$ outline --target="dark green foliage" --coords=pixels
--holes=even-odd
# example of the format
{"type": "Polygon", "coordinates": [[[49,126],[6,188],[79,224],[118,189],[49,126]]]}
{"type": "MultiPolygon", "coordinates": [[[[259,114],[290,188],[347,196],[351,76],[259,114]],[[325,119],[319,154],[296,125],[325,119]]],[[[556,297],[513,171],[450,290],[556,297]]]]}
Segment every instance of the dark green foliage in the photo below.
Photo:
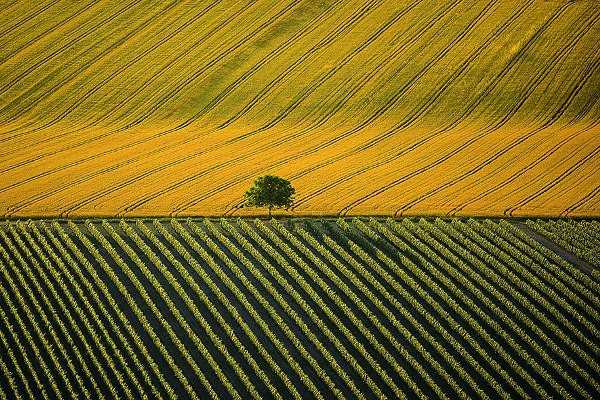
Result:
{"type": "MultiPolygon", "coordinates": [[[[600,274],[573,264],[547,246],[518,220],[363,219],[289,219],[285,222],[236,219],[139,220],[7,221],[0,223],[0,398],[149,398],[336,399],[523,399],[600,399],[598,352],[600,345],[600,274]]],[[[584,239],[591,244],[597,239],[597,221],[569,221],[593,233],[584,239]]]]}
{"type": "Polygon", "coordinates": [[[293,197],[295,190],[289,181],[280,177],[271,175],[265,175],[257,178],[254,182],[254,186],[247,191],[244,195],[246,200],[245,205],[251,207],[269,207],[269,218],[271,218],[271,211],[273,207],[283,207],[288,208],[292,206],[293,202],[293,197]]]}

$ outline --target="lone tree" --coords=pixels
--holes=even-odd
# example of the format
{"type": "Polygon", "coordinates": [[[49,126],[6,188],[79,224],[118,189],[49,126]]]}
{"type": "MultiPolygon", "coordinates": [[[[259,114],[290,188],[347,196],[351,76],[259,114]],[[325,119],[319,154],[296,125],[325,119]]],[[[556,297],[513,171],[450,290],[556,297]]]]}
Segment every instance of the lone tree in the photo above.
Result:
{"type": "Polygon", "coordinates": [[[247,191],[244,195],[246,200],[244,205],[251,207],[263,207],[267,206],[269,210],[269,219],[271,219],[271,212],[273,207],[285,207],[286,209],[292,206],[295,190],[289,181],[280,177],[271,175],[265,175],[257,178],[254,182],[254,186],[247,191]]]}

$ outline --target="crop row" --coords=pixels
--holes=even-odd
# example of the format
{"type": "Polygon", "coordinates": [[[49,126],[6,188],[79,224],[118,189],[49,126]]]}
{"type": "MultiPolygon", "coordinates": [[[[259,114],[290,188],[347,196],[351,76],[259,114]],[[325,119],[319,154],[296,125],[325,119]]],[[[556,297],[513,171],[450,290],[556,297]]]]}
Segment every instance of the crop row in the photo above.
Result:
{"type": "Polygon", "coordinates": [[[567,221],[563,220],[555,221],[544,221],[539,219],[534,221],[530,220],[526,221],[527,226],[544,235],[561,246],[594,265],[600,265],[600,223],[597,221],[567,221]]]}
{"type": "MultiPolygon", "coordinates": [[[[351,219],[286,221],[202,220],[5,222],[0,228],[0,319],[0,398],[245,398],[481,398],[595,398],[599,397],[598,281],[596,275],[576,268],[507,221],[351,219]]],[[[598,226],[584,222],[592,230],[598,226]]]]}

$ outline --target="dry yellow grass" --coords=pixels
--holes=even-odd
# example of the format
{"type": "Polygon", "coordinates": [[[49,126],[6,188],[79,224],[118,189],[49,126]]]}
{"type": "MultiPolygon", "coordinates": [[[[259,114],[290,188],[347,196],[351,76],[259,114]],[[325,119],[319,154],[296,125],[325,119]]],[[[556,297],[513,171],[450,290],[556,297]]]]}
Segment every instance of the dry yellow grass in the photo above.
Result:
{"type": "Polygon", "coordinates": [[[277,174],[291,180],[297,192],[294,215],[357,214],[417,215],[422,214],[483,215],[600,216],[600,100],[600,4],[596,1],[392,1],[388,0],[200,2],[146,0],[139,2],[82,2],[75,6],[66,1],[14,2],[0,8],[0,210],[6,217],[124,215],[247,215],[258,211],[239,208],[243,193],[260,174],[277,174]]]}

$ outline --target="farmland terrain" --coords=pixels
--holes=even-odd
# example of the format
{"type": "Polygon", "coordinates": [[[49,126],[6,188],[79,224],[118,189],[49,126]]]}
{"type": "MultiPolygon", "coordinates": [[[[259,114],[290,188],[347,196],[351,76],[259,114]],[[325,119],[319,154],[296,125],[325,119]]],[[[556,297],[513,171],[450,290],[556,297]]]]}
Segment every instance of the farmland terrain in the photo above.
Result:
{"type": "Polygon", "coordinates": [[[593,0],[567,1],[465,0],[356,0],[334,1],[293,0],[201,1],[44,1],[5,1],[0,4],[0,213],[6,217],[49,216],[249,215],[252,211],[240,209],[242,194],[256,177],[268,173],[288,178],[297,190],[295,215],[359,215],[600,216],[600,39],[600,2],[593,0]]]}
{"type": "MultiPolygon", "coordinates": [[[[72,220],[5,221],[0,226],[0,398],[118,398],[357,399],[392,398],[415,399],[596,399],[600,397],[600,276],[597,263],[592,270],[581,270],[532,238],[510,220],[353,218],[333,220],[248,221],[244,219],[72,220]]],[[[598,221],[570,221],[557,227],[555,221],[537,220],[526,224],[569,242],[575,242],[590,261],[600,253],[598,221]]]]}

